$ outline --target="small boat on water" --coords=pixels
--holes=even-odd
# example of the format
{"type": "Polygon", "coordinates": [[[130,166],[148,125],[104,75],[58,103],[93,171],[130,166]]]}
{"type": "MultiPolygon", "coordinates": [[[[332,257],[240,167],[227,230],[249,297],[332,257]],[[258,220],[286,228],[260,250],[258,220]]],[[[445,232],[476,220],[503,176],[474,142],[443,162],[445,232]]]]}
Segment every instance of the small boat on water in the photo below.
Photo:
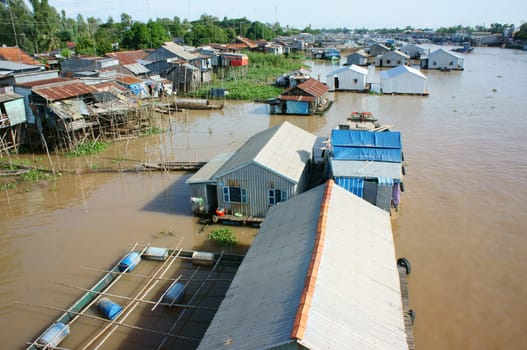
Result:
{"type": "Polygon", "coordinates": [[[178,98],[174,100],[173,105],[176,109],[186,109],[209,110],[213,110],[222,109],[224,105],[223,103],[216,103],[210,100],[206,99],[182,99],[178,98]]]}
{"type": "Polygon", "coordinates": [[[338,125],[337,129],[344,130],[356,130],[379,131],[385,131],[394,126],[392,125],[381,125],[371,112],[360,112],[354,111],[347,117],[346,122],[338,125]]]}

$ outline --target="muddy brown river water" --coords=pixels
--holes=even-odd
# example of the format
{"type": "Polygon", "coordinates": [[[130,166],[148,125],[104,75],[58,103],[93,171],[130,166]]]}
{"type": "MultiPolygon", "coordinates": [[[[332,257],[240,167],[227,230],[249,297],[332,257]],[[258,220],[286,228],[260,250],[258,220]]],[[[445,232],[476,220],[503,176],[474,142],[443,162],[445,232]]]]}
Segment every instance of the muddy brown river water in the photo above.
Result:
{"type": "MultiPolygon", "coordinates": [[[[425,72],[430,96],[384,96],[348,93],[330,94],[336,101],[324,117],[270,116],[266,105],[247,102],[228,102],[222,111],[180,113],[164,117],[163,124],[169,131],[161,135],[116,143],[102,156],[68,161],[52,155],[54,165],[73,169],[84,166],[103,167],[118,158],[126,158],[123,167],[142,161],[185,160],[208,160],[216,153],[238,145],[253,134],[287,120],[317,135],[325,135],[352,111],[370,111],[384,123],[393,124],[402,134],[407,172],[400,213],[392,221],[397,256],[406,256],[412,263],[412,272],[409,277],[410,305],[416,312],[414,329],[417,349],[527,349],[527,217],[525,207],[527,196],[527,97],[527,52],[477,47],[474,53],[465,55],[465,72],[425,72]]],[[[30,187],[0,193],[0,349],[21,349],[58,316],[58,312],[19,305],[20,301],[65,308],[81,295],[79,291],[58,286],[50,282],[59,281],[81,286],[91,286],[102,274],[81,267],[108,268],[134,242],[173,247],[182,237],[184,249],[215,249],[191,213],[188,188],[184,182],[192,174],[152,172],[63,175],[54,182],[41,181],[30,187]]],[[[236,227],[235,231],[242,244],[231,252],[244,252],[257,232],[254,228],[236,227]]],[[[322,78],[337,66],[311,62],[314,75],[322,78]]]]}

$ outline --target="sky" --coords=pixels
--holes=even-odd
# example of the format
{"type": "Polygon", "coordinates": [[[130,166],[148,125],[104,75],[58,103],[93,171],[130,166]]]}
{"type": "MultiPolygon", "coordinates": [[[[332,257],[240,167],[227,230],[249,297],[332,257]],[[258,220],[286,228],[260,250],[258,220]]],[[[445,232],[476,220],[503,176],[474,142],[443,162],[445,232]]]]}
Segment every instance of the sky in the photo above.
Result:
{"type": "Polygon", "coordinates": [[[369,29],[386,28],[404,28],[408,26],[415,28],[430,28],[434,29],[459,25],[473,27],[478,25],[489,26],[493,23],[521,25],[527,20],[527,0],[504,0],[498,1],[482,0],[462,0],[422,1],[411,0],[393,1],[383,0],[355,2],[348,0],[333,0],[328,3],[324,1],[301,0],[202,0],[198,1],[184,0],[82,0],[47,0],[59,12],[64,9],[67,17],[74,18],[80,13],[84,18],[93,17],[100,19],[104,22],[111,16],[115,21],[120,21],[120,14],[125,13],[131,16],[133,20],[147,22],[149,18],[178,17],[182,19],[196,20],[204,13],[221,19],[225,17],[230,19],[246,17],[249,21],[259,21],[265,23],[274,23],[278,21],[282,27],[287,26],[300,29],[310,26],[315,29],[326,28],[365,28],[369,29]]]}

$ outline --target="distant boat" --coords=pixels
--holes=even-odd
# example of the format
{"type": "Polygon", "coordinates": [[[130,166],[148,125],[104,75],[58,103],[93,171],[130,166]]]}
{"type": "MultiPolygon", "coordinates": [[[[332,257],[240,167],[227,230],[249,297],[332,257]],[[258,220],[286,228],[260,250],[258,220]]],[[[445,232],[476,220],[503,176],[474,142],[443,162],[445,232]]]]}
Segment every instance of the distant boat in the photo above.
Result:
{"type": "Polygon", "coordinates": [[[386,131],[393,127],[393,125],[381,125],[371,112],[359,112],[355,111],[350,114],[350,116],[346,118],[346,123],[339,124],[337,128],[341,130],[354,130],[377,131],[386,131]]]}
{"type": "Polygon", "coordinates": [[[469,53],[473,52],[474,48],[469,45],[471,44],[465,43],[462,45],[464,46],[453,48],[452,51],[462,53],[469,53]]]}
{"type": "Polygon", "coordinates": [[[223,103],[214,103],[209,100],[205,99],[178,99],[180,98],[174,100],[173,105],[176,109],[190,109],[207,110],[211,110],[222,109],[224,105],[223,103]]]}

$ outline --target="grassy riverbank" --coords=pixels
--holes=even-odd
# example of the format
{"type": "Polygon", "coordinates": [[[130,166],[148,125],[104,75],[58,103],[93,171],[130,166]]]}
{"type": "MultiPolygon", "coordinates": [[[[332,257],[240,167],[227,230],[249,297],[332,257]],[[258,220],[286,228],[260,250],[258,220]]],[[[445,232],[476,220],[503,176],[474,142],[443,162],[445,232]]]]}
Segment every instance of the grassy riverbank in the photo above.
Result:
{"type": "Polygon", "coordinates": [[[221,88],[229,91],[226,99],[243,100],[252,100],[267,99],[275,97],[281,93],[283,89],[273,86],[272,84],[276,78],[283,74],[302,68],[304,57],[297,55],[293,56],[291,55],[287,58],[283,55],[275,55],[260,53],[252,53],[247,53],[249,60],[249,64],[248,68],[241,68],[238,70],[231,70],[220,77],[216,73],[212,81],[192,95],[197,97],[206,98],[210,98],[210,88],[221,88]]]}

